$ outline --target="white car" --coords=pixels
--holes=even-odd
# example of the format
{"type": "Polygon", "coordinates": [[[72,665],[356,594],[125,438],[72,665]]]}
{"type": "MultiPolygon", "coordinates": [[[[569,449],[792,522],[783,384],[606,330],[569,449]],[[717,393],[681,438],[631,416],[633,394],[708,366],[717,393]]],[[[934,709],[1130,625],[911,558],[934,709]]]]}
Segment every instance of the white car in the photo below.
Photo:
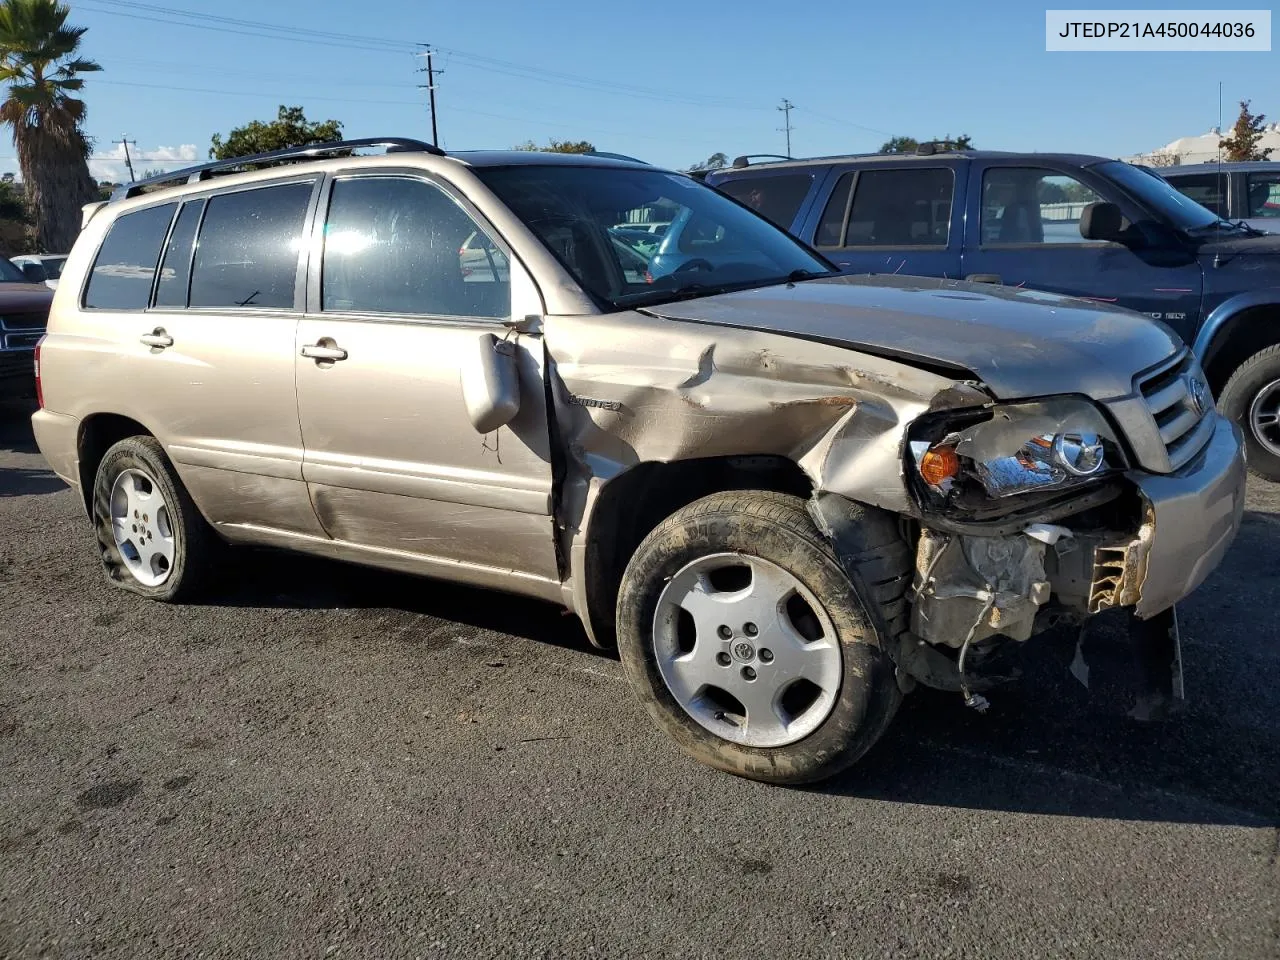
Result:
{"type": "Polygon", "coordinates": [[[67,259],[67,255],[40,254],[38,255],[24,255],[11,258],[12,263],[21,269],[31,282],[42,282],[51,289],[57,289],[58,281],[67,259]],[[28,266],[37,266],[44,272],[42,277],[35,271],[28,270],[28,266]]]}

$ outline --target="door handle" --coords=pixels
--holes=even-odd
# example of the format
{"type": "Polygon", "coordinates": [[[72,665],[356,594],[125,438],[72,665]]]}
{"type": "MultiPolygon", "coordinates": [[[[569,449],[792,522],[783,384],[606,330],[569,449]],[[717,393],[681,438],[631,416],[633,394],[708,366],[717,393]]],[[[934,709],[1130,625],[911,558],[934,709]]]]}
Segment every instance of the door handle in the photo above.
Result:
{"type": "Polygon", "coordinates": [[[975,273],[966,275],[964,279],[971,282],[992,283],[998,285],[1002,283],[1000,275],[992,274],[975,273]]]}
{"type": "Polygon", "coordinates": [[[162,349],[174,345],[174,340],[172,336],[168,335],[163,327],[157,327],[151,333],[140,336],[140,342],[146,345],[155,348],[162,349]]]}
{"type": "Polygon", "coordinates": [[[332,341],[327,338],[315,344],[304,345],[301,349],[301,355],[319,361],[325,361],[330,362],[344,360],[348,357],[348,353],[345,349],[338,347],[332,341]]]}

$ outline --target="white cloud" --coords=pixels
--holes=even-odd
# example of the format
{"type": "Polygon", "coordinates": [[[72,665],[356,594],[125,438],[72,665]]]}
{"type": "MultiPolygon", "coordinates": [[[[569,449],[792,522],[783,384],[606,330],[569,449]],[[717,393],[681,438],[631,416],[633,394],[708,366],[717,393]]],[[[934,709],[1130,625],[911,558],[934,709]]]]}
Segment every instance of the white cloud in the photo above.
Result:
{"type": "MultiPolygon", "coordinates": [[[[200,149],[194,144],[185,144],[178,146],[160,146],[152,147],[130,144],[129,152],[132,159],[135,175],[140,177],[145,170],[158,169],[169,171],[199,162],[201,158],[200,149]]],[[[99,149],[89,161],[90,172],[96,180],[109,180],[113,182],[124,182],[129,178],[125,160],[124,145],[112,144],[109,150],[99,149]]]]}

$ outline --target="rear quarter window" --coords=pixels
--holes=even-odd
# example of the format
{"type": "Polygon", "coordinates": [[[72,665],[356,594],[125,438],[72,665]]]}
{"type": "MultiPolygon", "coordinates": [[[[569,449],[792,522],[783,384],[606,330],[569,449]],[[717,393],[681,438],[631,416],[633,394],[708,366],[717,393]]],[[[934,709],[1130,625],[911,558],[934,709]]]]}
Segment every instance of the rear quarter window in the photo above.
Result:
{"type": "Polygon", "coordinates": [[[784,230],[790,230],[801,205],[809,191],[813,180],[812,174],[807,173],[752,176],[730,180],[717,184],[717,189],[751,208],[784,230]]]}
{"type": "Polygon", "coordinates": [[[161,250],[177,205],[170,203],[122,215],[111,225],[95,260],[85,292],[83,304],[86,309],[146,310],[161,250]]]}

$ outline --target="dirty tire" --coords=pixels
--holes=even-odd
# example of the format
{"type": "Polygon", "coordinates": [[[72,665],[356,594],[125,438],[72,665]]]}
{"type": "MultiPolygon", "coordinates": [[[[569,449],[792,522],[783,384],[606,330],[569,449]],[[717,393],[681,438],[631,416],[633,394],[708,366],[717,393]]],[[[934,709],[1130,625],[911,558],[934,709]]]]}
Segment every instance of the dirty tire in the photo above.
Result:
{"type": "Polygon", "coordinates": [[[224,544],[198,511],[159,442],[150,436],[134,436],[118,442],[105,453],[95,475],[92,505],[92,520],[104,570],[109,581],[120,588],[158,601],[174,603],[189,601],[206,592],[214,582],[224,544]],[[151,478],[165,502],[174,539],[174,558],[167,578],[159,585],[147,585],[135,578],[125,564],[112,532],[110,501],[113,486],[118,476],[126,470],[139,470],[151,478]]]}
{"type": "Polygon", "coordinates": [[[902,594],[910,578],[909,552],[887,514],[868,511],[869,542],[883,541],[880,548],[862,551],[859,562],[871,576],[853,578],[868,585],[854,586],[798,497],[767,491],[722,492],[700,499],[671,515],[645,538],[631,559],[624,574],[619,595],[617,621],[619,651],[627,676],[649,714],[688,755],[714,768],[743,777],[779,784],[802,784],[826,779],[855,763],[883,734],[902,699],[892,664],[884,649],[884,636],[906,621],[902,594]],[[654,620],[662,590],[675,573],[699,557],[729,551],[773,562],[802,583],[822,606],[835,631],[841,652],[842,674],[834,705],[820,726],[803,739],[778,747],[749,747],[716,735],[685,712],[661,676],[655,647],[654,620]]]}
{"type": "Polygon", "coordinates": [[[1258,477],[1271,481],[1280,481],[1280,457],[1263,446],[1255,433],[1250,416],[1251,405],[1262,389],[1280,380],[1280,345],[1274,345],[1255,354],[1236,369],[1223,389],[1218,404],[1223,414],[1240,425],[1244,436],[1249,470],[1258,477]]]}

